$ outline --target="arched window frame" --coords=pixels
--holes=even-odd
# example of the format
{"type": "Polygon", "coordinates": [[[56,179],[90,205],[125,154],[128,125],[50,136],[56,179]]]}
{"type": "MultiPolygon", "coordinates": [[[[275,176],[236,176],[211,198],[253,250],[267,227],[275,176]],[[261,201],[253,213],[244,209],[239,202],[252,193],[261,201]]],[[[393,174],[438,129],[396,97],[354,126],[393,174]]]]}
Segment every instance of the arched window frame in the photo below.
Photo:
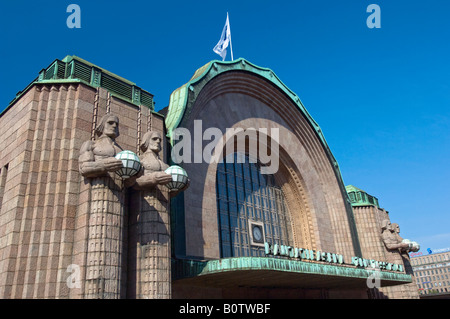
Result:
{"type": "Polygon", "coordinates": [[[282,189],[276,184],[274,176],[261,174],[261,164],[243,153],[237,152],[226,157],[223,162],[218,164],[216,176],[216,190],[220,252],[222,258],[233,257],[264,256],[264,241],[273,244],[292,245],[291,220],[286,201],[282,189]],[[262,238],[258,237],[261,232],[262,238]]]}

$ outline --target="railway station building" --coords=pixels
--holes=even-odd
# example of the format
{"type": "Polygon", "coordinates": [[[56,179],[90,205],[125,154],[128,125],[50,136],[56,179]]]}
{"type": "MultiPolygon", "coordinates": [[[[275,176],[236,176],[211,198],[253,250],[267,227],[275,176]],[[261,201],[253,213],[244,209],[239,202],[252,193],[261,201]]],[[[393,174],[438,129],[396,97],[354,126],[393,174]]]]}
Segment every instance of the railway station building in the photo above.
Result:
{"type": "Polygon", "coordinates": [[[212,61],[197,69],[186,83],[173,90],[168,107],[155,111],[151,93],[132,82],[76,56],[68,56],[43,68],[29,85],[17,94],[0,116],[0,298],[97,298],[101,299],[170,298],[419,298],[408,254],[418,249],[418,244],[402,238],[394,216],[379,205],[378,198],[353,185],[344,185],[340,170],[321,129],[301,101],[270,69],[257,66],[242,58],[230,62],[212,61]],[[173,182],[168,184],[167,176],[172,176],[173,182]]]}

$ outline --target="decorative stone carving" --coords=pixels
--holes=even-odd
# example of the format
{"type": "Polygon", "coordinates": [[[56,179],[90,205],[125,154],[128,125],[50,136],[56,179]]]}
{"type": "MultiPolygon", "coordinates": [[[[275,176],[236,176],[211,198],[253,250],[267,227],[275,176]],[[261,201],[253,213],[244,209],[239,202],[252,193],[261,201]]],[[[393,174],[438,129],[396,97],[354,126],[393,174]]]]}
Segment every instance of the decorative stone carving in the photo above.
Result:
{"type": "Polygon", "coordinates": [[[420,249],[420,245],[417,242],[409,240],[410,239],[404,239],[399,235],[400,231],[400,228],[398,224],[397,223],[393,223],[392,226],[393,227],[396,234],[398,240],[402,242],[400,243],[407,244],[409,247],[406,252],[415,252],[419,250],[420,249]]]}
{"type": "Polygon", "coordinates": [[[123,167],[122,161],[113,157],[123,149],[114,141],[119,135],[119,120],[117,116],[108,113],[100,119],[100,123],[95,130],[95,141],[86,141],[80,149],[79,164],[79,169],[90,189],[88,225],[87,252],[84,284],[82,289],[84,298],[113,299],[121,298],[125,295],[121,285],[122,281],[123,252],[126,241],[123,237],[125,218],[125,199],[122,180],[115,172],[123,167]]]}
{"type": "Polygon", "coordinates": [[[161,133],[153,131],[150,131],[143,135],[143,141],[140,146],[140,148],[143,153],[141,162],[143,170],[135,180],[134,189],[141,190],[152,188],[158,185],[165,185],[171,181],[171,175],[165,173],[164,170],[168,168],[169,166],[161,160],[159,154],[161,150],[161,144],[162,140],[161,133]]]}
{"type": "Polygon", "coordinates": [[[171,194],[165,185],[172,181],[172,176],[164,172],[169,166],[161,160],[160,156],[162,137],[160,132],[151,131],[144,134],[140,148],[142,153],[141,160],[142,169],[138,175],[129,179],[127,183],[130,187],[131,192],[130,209],[130,259],[133,259],[129,273],[129,296],[137,298],[160,299],[171,298],[171,263],[170,224],[169,203],[171,194]]]}
{"type": "Polygon", "coordinates": [[[115,141],[119,134],[119,120],[115,115],[107,114],[101,120],[95,131],[95,140],[85,142],[81,147],[79,161],[80,172],[90,186],[88,249],[87,255],[84,294],[84,298],[121,298],[126,294],[122,288],[128,287],[126,296],[140,298],[171,298],[171,274],[170,223],[169,204],[170,198],[187,188],[170,193],[165,185],[172,181],[172,176],[164,172],[169,166],[160,159],[162,137],[161,133],[154,131],[147,132],[144,136],[140,148],[142,155],[140,156],[141,168],[138,174],[124,180],[116,173],[123,167],[122,162],[114,157],[123,150],[115,141]],[[130,215],[128,229],[128,233],[125,228],[125,196],[128,192],[130,197],[128,211],[130,215]],[[125,285],[122,269],[127,268],[128,272],[125,285]],[[125,248],[129,247],[128,258],[124,258],[125,248]],[[124,268],[122,264],[128,260],[130,264],[124,268]]]}
{"type": "Polygon", "coordinates": [[[100,123],[95,130],[96,136],[97,137],[93,142],[91,140],[84,142],[80,150],[79,165],[80,173],[86,177],[95,177],[104,176],[109,172],[114,172],[122,168],[122,162],[114,157],[119,152],[123,149],[114,141],[119,135],[119,120],[117,116],[111,114],[107,114],[102,117],[100,123]]]}
{"type": "Polygon", "coordinates": [[[400,231],[399,225],[395,223],[392,223],[388,220],[384,220],[382,223],[382,239],[385,245],[388,250],[398,250],[399,253],[407,253],[413,250],[414,248],[410,240],[405,240],[399,235],[400,231]]]}
{"type": "MultiPolygon", "coordinates": [[[[412,279],[412,283],[408,284],[402,286],[402,295],[408,298],[418,298],[417,293],[417,287],[415,284],[414,273],[410,263],[409,252],[416,251],[420,248],[418,244],[407,239],[403,239],[399,234],[400,232],[400,228],[398,224],[392,223],[387,219],[382,221],[382,239],[387,249],[386,257],[388,262],[399,263],[404,263],[405,274],[411,275],[412,279]]],[[[393,287],[388,289],[394,289],[393,287]]]]}

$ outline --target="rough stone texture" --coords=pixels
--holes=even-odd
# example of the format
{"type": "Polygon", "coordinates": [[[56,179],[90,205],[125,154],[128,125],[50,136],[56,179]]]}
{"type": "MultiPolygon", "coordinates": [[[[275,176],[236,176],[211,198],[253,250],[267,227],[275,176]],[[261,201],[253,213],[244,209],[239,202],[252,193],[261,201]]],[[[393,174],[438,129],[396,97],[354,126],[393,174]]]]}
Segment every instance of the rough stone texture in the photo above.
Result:
{"type": "MultiPolygon", "coordinates": [[[[139,145],[145,132],[152,130],[164,133],[163,118],[144,107],[140,107],[110,95],[104,88],[96,89],[80,83],[34,84],[0,117],[0,282],[0,298],[161,298],[180,297],[195,291],[191,296],[208,297],[312,297],[362,297],[362,291],[350,291],[246,289],[196,289],[171,285],[169,197],[165,188],[141,193],[125,191],[116,176],[110,176],[108,182],[88,180],[79,174],[78,156],[82,143],[94,137],[93,130],[102,116],[109,111],[120,118],[120,135],[116,141],[124,149],[140,154],[139,145]]],[[[291,218],[295,246],[343,254],[347,261],[358,251],[355,242],[362,245],[365,258],[408,263],[403,257],[383,249],[379,236],[374,230],[384,212],[374,211],[366,213],[355,210],[355,217],[347,215],[345,200],[332,166],[314,131],[289,99],[263,79],[240,72],[229,72],[210,82],[202,91],[182,125],[192,130],[194,119],[203,119],[203,128],[216,127],[224,131],[228,127],[280,128],[280,170],[274,175],[285,193],[291,218]],[[354,217],[358,226],[358,238],[352,228],[354,217]]],[[[184,255],[215,259],[220,257],[215,188],[216,164],[184,164],[191,180],[191,186],[180,198],[184,197],[185,211],[183,239],[173,244],[185,243],[184,255]]],[[[380,289],[380,293],[401,297],[414,296],[412,285],[380,289]]]]}
{"type": "Polygon", "coordinates": [[[168,190],[161,186],[151,190],[134,192],[131,196],[130,205],[130,228],[129,255],[130,265],[128,281],[128,297],[140,299],[166,299],[171,298],[171,253],[170,230],[170,215],[168,209],[168,190]]]}
{"type": "Polygon", "coordinates": [[[96,89],[83,84],[35,84],[0,117],[0,146],[2,150],[0,162],[0,298],[85,298],[92,295],[100,298],[126,296],[127,265],[122,259],[128,256],[127,208],[122,215],[112,209],[113,214],[105,214],[104,209],[111,211],[111,202],[118,199],[102,199],[103,193],[81,176],[78,170],[78,158],[81,144],[93,137],[93,129],[100,118],[109,110],[120,117],[120,135],[116,141],[124,148],[138,153],[139,137],[151,129],[163,132],[163,118],[145,107],[139,107],[112,96],[102,88],[96,89]],[[111,280],[87,280],[101,277],[92,275],[95,263],[106,264],[111,280]],[[116,254],[112,248],[116,245],[123,245],[122,253],[116,254]],[[91,207],[98,200],[97,213],[91,214],[91,207]],[[80,286],[67,284],[74,278],[79,279],[80,286]],[[108,222],[104,225],[98,221],[105,218],[108,222]],[[95,243],[108,247],[100,249],[95,243]],[[117,223],[122,223],[122,227],[117,227],[117,223]],[[98,241],[98,236],[102,236],[102,240],[98,241]]]}
{"type": "Polygon", "coordinates": [[[388,250],[384,244],[381,235],[382,222],[386,219],[390,221],[390,217],[386,210],[373,206],[361,206],[359,207],[354,207],[355,217],[363,253],[363,258],[389,262],[404,265],[406,273],[412,276],[412,283],[397,286],[371,289],[371,294],[376,298],[389,298],[400,299],[405,298],[409,299],[414,298],[419,298],[419,296],[408,254],[400,252],[396,250],[388,250]]]}
{"type": "Polygon", "coordinates": [[[71,261],[73,245],[73,230],[77,209],[79,181],[76,149],[79,145],[75,136],[83,136],[82,119],[76,114],[78,93],[77,86],[71,85],[42,86],[38,85],[32,87],[12,108],[5,112],[1,118],[1,142],[3,151],[0,161],[0,167],[8,166],[8,175],[5,181],[3,200],[0,216],[1,237],[0,250],[0,296],[4,298],[47,298],[68,296],[68,289],[66,283],[66,270],[71,261]]]}
{"type": "Polygon", "coordinates": [[[126,295],[121,289],[122,274],[121,271],[125,265],[123,261],[124,249],[127,241],[124,237],[125,216],[125,206],[122,180],[110,173],[111,176],[94,178],[91,182],[91,194],[89,224],[86,263],[86,279],[85,298],[116,299],[126,295]]]}

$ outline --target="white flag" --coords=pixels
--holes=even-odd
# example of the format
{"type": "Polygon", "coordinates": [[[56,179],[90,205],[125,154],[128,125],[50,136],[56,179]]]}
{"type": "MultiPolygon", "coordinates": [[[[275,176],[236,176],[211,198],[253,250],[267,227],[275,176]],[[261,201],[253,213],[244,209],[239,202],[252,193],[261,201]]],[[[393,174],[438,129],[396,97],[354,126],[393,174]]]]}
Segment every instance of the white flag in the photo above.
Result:
{"type": "MultiPolygon", "coordinates": [[[[224,61],[227,53],[227,50],[226,50],[229,44],[231,44],[231,33],[228,15],[228,13],[227,12],[227,17],[225,25],[222,32],[220,40],[214,48],[213,51],[222,57],[224,61]]],[[[231,50],[232,59],[233,61],[233,54],[231,50]]]]}

